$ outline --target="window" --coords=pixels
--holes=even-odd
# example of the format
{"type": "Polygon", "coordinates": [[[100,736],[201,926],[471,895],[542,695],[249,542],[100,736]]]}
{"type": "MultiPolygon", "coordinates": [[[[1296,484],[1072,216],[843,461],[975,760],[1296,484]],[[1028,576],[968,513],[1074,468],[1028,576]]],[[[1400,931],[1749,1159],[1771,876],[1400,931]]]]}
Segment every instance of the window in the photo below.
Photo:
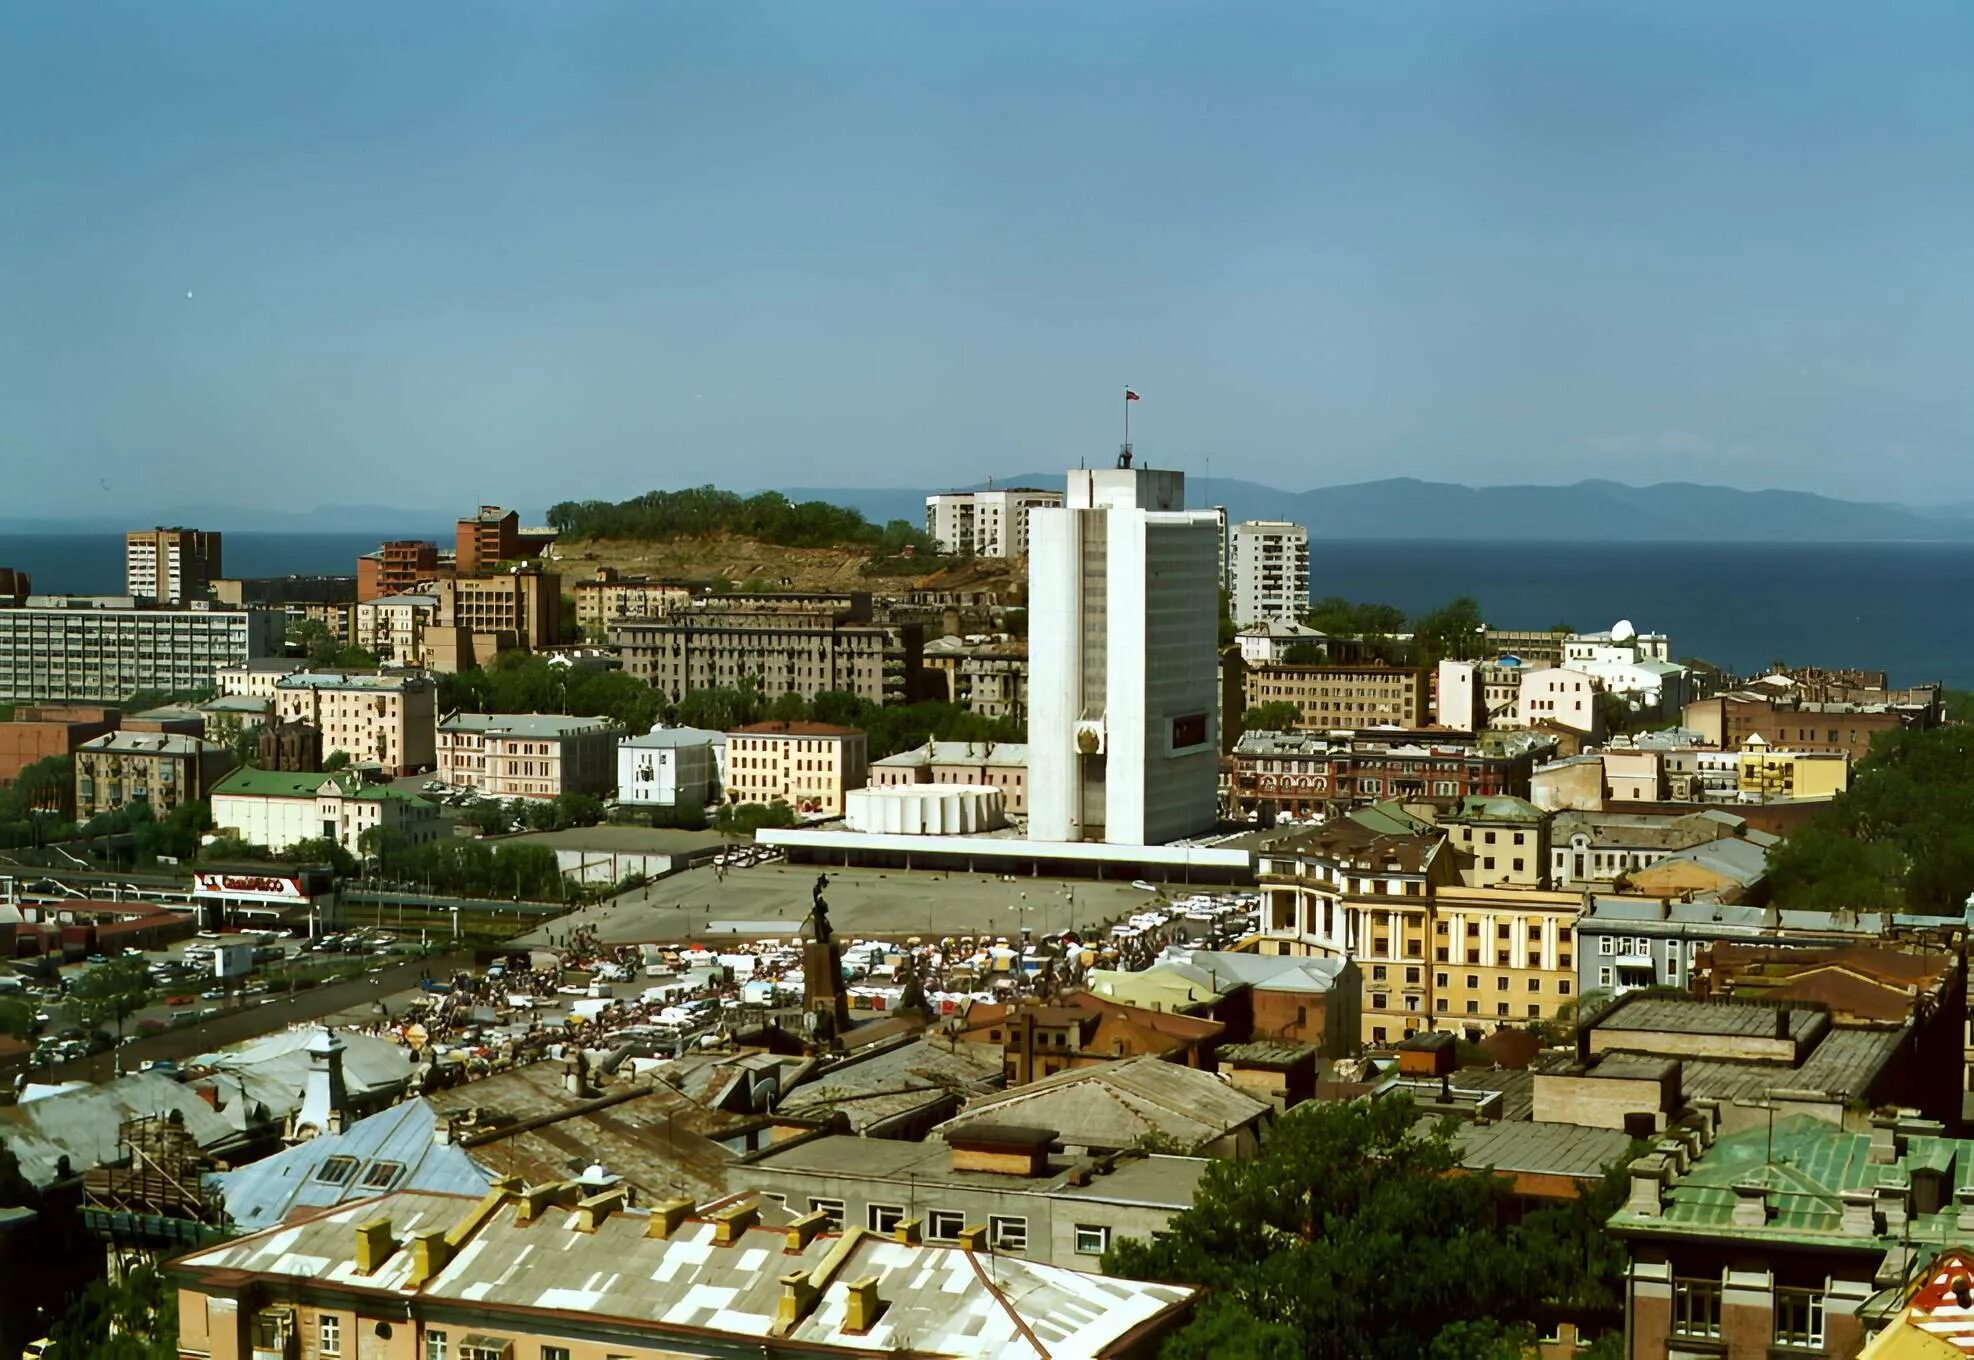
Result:
{"type": "Polygon", "coordinates": [[[1774,1344],[1779,1347],[1821,1350],[1825,1345],[1824,1296],[1821,1291],[1778,1288],[1774,1294],[1774,1344]]]}
{"type": "Polygon", "coordinates": [[[1599,986],[1608,988],[1611,984],[1613,970],[1608,966],[1604,966],[1599,968],[1599,986]]]}
{"type": "Polygon", "coordinates": [[[1479,1002],[1475,999],[1468,999],[1465,1004],[1466,1013],[1470,1015],[1475,1015],[1479,1014],[1479,1002]]]}
{"type": "Polygon", "coordinates": [[[1111,1239],[1111,1229],[1107,1226],[1078,1224],[1074,1226],[1073,1245],[1076,1254],[1085,1255],[1100,1255],[1107,1250],[1111,1239]]]}
{"type": "Polygon", "coordinates": [[[1670,1331],[1673,1337],[1715,1339],[1720,1338],[1721,1302],[1721,1286],[1719,1282],[1676,1278],[1673,1283],[1673,1304],[1670,1331]]]}
{"type": "Polygon", "coordinates": [[[1611,936],[1600,936],[1598,941],[1600,954],[1607,956],[1614,954],[1616,940],[1611,936]]]}
{"type": "Polygon", "coordinates": [[[370,1164],[362,1177],[361,1184],[363,1188],[383,1190],[389,1188],[402,1174],[405,1168],[402,1163],[391,1161],[377,1161],[370,1164]]]}
{"type": "Polygon", "coordinates": [[[1372,971],[1372,980],[1381,982],[1386,980],[1386,969],[1384,965],[1374,965],[1372,971]]]}
{"type": "Polygon", "coordinates": [[[323,1315],[318,1318],[318,1348],[323,1355],[338,1355],[341,1351],[341,1318],[331,1315],[323,1315]]]}
{"type": "Polygon", "coordinates": [[[965,1215],[959,1211],[945,1210],[931,1210],[927,1216],[927,1239],[933,1241],[956,1241],[965,1226],[965,1215]]]}
{"type": "Polygon", "coordinates": [[[1027,1221],[1025,1217],[993,1215],[989,1221],[989,1242],[996,1250],[1025,1251],[1027,1244],[1027,1221]]]}
{"type": "Polygon", "coordinates": [[[1388,1005],[1388,994],[1380,992],[1371,994],[1370,1001],[1373,1009],[1385,1009],[1388,1005]]]}
{"type": "Polygon", "coordinates": [[[811,1213],[821,1212],[828,1216],[828,1227],[833,1230],[840,1231],[844,1225],[845,1203],[840,1199],[811,1197],[808,1202],[808,1208],[811,1213]]]}
{"type": "Polygon", "coordinates": [[[347,1184],[355,1174],[358,1167],[358,1161],[352,1157],[339,1155],[327,1158],[317,1171],[315,1179],[322,1183],[339,1186],[347,1184]]]}
{"type": "Polygon", "coordinates": [[[491,1336],[475,1335],[464,1338],[459,1349],[460,1360],[506,1360],[510,1352],[510,1345],[505,1339],[491,1336]]]}
{"type": "Polygon", "coordinates": [[[1570,980],[1564,979],[1558,981],[1557,988],[1558,994],[1566,996],[1570,994],[1572,989],[1570,980]]]}
{"type": "Polygon", "coordinates": [[[1443,972],[1435,973],[1435,985],[1443,989],[1449,985],[1449,975],[1443,972]]]}
{"type": "Polygon", "coordinates": [[[1497,991],[1505,991],[1509,990],[1510,984],[1510,979],[1505,976],[1497,977],[1497,991]]]}
{"type": "Polygon", "coordinates": [[[871,1203],[867,1209],[867,1225],[872,1232],[890,1234],[904,1218],[904,1209],[900,1206],[871,1203]]]}
{"type": "Polygon", "coordinates": [[[447,1360],[447,1332],[428,1330],[425,1335],[425,1360],[447,1360]]]}
{"type": "Polygon", "coordinates": [[[571,1360],[571,1353],[568,1347],[544,1345],[540,1349],[540,1360],[571,1360]]]}
{"type": "Polygon", "coordinates": [[[1407,967],[1405,971],[1405,980],[1408,985],[1415,985],[1420,982],[1421,970],[1416,967],[1407,967]]]}

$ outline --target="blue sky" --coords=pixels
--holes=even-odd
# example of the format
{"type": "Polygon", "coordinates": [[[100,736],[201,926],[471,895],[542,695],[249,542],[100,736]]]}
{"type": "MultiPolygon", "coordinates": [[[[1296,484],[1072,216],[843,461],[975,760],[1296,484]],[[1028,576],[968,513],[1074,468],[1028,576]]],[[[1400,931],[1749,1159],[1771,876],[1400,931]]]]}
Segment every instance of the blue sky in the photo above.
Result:
{"type": "Polygon", "coordinates": [[[1471,482],[1682,479],[1908,501],[1974,499],[1967,372],[1974,339],[1974,6],[1787,4],[876,4],[156,4],[10,2],[0,16],[0,512],[97,512],[108,498],[246,505],[543,503],[677,485],[923,485],[1062,466],[1115,451],[1120,385],[1138,387],[1133,436],[1149,458],[1295,488],[1397,475],[1471,482]]]}

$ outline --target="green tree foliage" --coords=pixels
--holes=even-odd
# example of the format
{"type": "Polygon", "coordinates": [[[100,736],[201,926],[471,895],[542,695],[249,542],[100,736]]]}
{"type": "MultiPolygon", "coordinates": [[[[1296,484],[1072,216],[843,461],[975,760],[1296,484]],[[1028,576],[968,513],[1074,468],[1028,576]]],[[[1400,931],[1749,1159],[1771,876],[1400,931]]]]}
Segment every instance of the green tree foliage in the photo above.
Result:
{"type": "Polygon", "coordinates": [[[595,671],[577,667],[553,666],[544,658],[512,650],[497,657],[494,666],[440,676],[439,705],[442,712],[517,713],[541,712],[605,718],[633,733],[647,731],[665,714],[663,696],[639,679],[619,671],[595,671]]]}
{"type": "Polygon", "coordinates": [[[73,834],[73,757],[45,757],[26,766],[11,785],[0,788],[0,849],[59,840],[73,834]]]}
{"type": "Polygon", "coordinates": [[[500,843],[450,838],[419,845],[395,845],[385,849],[383,870],[389,878],[440,893],[481,898],[517,898],[533,901],[567,901],[570,895],[553,850],[540,844],[500,843]]]}
{"type": "Polygon", "coordinates": [[[1780,905],[1809,908],[1878,908],[1958,915],[1974,883],[1974,727],[1952,724],[1928,730],[1895,730],[1875,737],[1870,755],[1854,769],[1850,786],[1770,853],[1771,894],[1780,905]]]}
{"type": "Polygon", "coordinates": [[[301,652],[311,668],[352,670],[375,669],[380,663],[380,658],[371,650],[339,644],[326,625],[317,619],[290,619],[286,639],[289,646],[301,652]]]}
{"type": "Polygon", "coordinates": [[[1370,603],[1354,603],[1341,597],[1331,596],[1314,602],[1303,618],[1308,625],[1328,634],[1344,636],[1386,636],[1404,631],[1406,622],[1405,612],[1393,605],[1370,603]]]}
{"type": "Polygon", "coordinates": [[[147,961],[140,955],[132,954],[118,957],[92,967],[71,985],[67,1000],[68,1012],[87,1028],[97,1028],[112,1024],[120,1039],[124,1019],[144,1006],[151,992],[147,961]]]}
{"type": "Polygon", "coordinates": [[[1281,700],[1275,700],[1251,706],[1243,713],[1241,721],[1243,732],[1269,731],[1289,731],[1297,727],[1301,720],[1301,709],[1295,702],[1281,700]]]}
{"type": "Polygon", "coordinates": [[[25,1040],[34,1028],[32,1008],[24,1002],[10,998],[0,998],[0,1036],[25,1040]]]}
{"type": "Polygon", "coordinates": [[[93,1360],[175,1360],[178,1355],[178,1297],[176,1289],[152,1264],[137,1265],[120,1279],[94,1281],[51,1331],[56,1356],[86,1356],[93,1360]]]}
{"type": "Polygon", "coordinates": [[[1459,1173],[1447,1128],[1418,1127],[1410,1100],[1396,1098],[1370,1102],[1311,1102],[1282,1120],[1256,1159],[1210,1166],[1190,1209],[1152,1242],[1118,1241],[1104,1257],[1104,1270],[1127,1277],[1192,1282],[1211,1289],[1193,1323],[1167,1344],[1165,1356],[1324,1357],[1328,1360],[1391,1360],[1504,1354],[1546,1305],[1617,1296],[1616,1254],[1592,1250],[1610,1210],[1598,1195],[1558,1211],[1538,1210],[1516,1225],[1505,1226],[1509,1181],[1494,1176],[1459,1173]]]}
{"type": "Polygon", "coordinates": [[[588,501],[559,503],[548,510],[548,522],[566,538],[610,539],[658,542],[729,535],[790,547],[866,546],[882,554],[893,554],[908,546],[927,553],[935,547],[924,533],[901,519],[876,527],[855,510],[815,501],[795,503],[772,491],[748,497],[707,486],[677,491],[653,491],[623,502],[588,501]]]}
{"type": "Polygon", "coordinates": [[[1485,650],[1484,620],[1478,602],[1469,596],[1461,596],[1443,606],[1413,618],[1411,630],[1422,662],[1429,663],[1445,658],[1470,659],[1480,656],[1485,650]]]}
{"type": "Polygon", "coordinates": [[[673,719],[678,725],[725,732],[763,719],[765,708],[764,700],[756,682],[750,677],[737,687],[705,689],[686,693],[673,709],[673,719]]]}
{"type": "Polygon", "coordinates": [[[790,827],[796,824],[796,816],[792,807],[784,800],[777,799],[767,804],[725,804],[718,808],[713,823],[713,827],[725,835],[750,836],[763,827],[790,827]]]}
{"type": "Polygon", "coordinates": [[[340,750],[332,750],[324,758],[322,762],[322,771],[329,774],[346,768],[350,762],[350,757],[347,752],[340,750]]]}

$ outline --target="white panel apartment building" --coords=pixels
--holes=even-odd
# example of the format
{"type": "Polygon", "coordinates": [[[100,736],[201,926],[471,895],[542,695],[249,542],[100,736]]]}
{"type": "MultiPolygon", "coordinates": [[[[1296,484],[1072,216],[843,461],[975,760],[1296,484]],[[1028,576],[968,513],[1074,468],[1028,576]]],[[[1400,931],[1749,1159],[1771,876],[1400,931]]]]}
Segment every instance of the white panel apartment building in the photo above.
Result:
{"type": "Polygon", "coordinates": [[[702,808],[715,799],[721,786],[727,739],[725,733],[687,727],[658,727],[645,734],[623,738],[617,746],[617,797],[619,802],[629,806],[702,808]]]}
{"type": "Polygon", "coordinates": [[[275,719],[308,723],[321,731],[324,755],[341,750],[353,764],[374,764],[400,775],[431,768],[435,762],[437,681],[426,671],[403,670],[373,673],[299,671],[279,679],[274,685],[275,719]]]}
{"type": "Polygon", "coordinates": [[[278,612],[210,607],[201,602],[170,608],[140,606],[128,597],[33,596],[27,606],[0,608],[0,701],[116,703],[141,690],[172,693],[211,688],[220,668],[280,654],[286,631],[286,616],[278,612]]]}
{"type": "Polygon", "coordinates": [[[491,797],[550,799],[565,793],[609,794],[614,787],[619,730],[601,718],[535,714],[456,714],[438,726],[438,775],[448,786],[473,788],[491,797]]]}
{"type": "Polygon", "coordinates": [[[1230,588],[1233,619],[1240,626],[1268,621],[1295,622],[1308,608],[1310,582],[1308,531],[1303,525],[1277,521],[1247,521],[1232,526],[1230,552],[1230,588]]]}
{"type": "Polygon", "coordinates": [[[1161,844],[1209,829],[1217,813],[1218,729],[1217,635],[1218,519],[1213,512],[1185,512],[1183,472],[1132,468],[1128,452],[1114,469],[1070,471],[1066,505],[1031,515],[1030,608],[1029,836],[1037,841],[1099,841],[1129,845],[1161,844]]]}
{"type": "Polygon", "coordinates": [[[939,493],[926,497],[926,531],[944,553],[988,557],[1026,557],[1030,544],[1030,514],[1037,509],[1063,506],[1064,493],[1032,488],[1008,488],[996,490],[939,493]]]}

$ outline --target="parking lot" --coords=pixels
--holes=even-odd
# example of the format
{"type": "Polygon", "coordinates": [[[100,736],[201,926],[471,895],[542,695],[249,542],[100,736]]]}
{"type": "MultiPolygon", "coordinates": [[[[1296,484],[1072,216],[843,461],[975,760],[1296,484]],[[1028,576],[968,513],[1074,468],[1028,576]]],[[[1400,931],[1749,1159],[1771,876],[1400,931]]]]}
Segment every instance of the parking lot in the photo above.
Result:
{"type": "MultiPolygon", "coordinates": [[[[1153,896],[1124,883],[1039,878],[1004,879],[992,875],[898,870],[830,869],[825,894],[833,930],[844,934],[901,937],[966,933],[1016,936],[1024,926],[1038,935],[1089,929],[1142,909],[1153,896]]],[[[777,862],[723,870],[712,865],[688,870],[558,919],[516,941],[545,946],[578,926],[589,926],[605,944],[786,936],[797,933],[809,913],[817,869],[777,862]]]]}

